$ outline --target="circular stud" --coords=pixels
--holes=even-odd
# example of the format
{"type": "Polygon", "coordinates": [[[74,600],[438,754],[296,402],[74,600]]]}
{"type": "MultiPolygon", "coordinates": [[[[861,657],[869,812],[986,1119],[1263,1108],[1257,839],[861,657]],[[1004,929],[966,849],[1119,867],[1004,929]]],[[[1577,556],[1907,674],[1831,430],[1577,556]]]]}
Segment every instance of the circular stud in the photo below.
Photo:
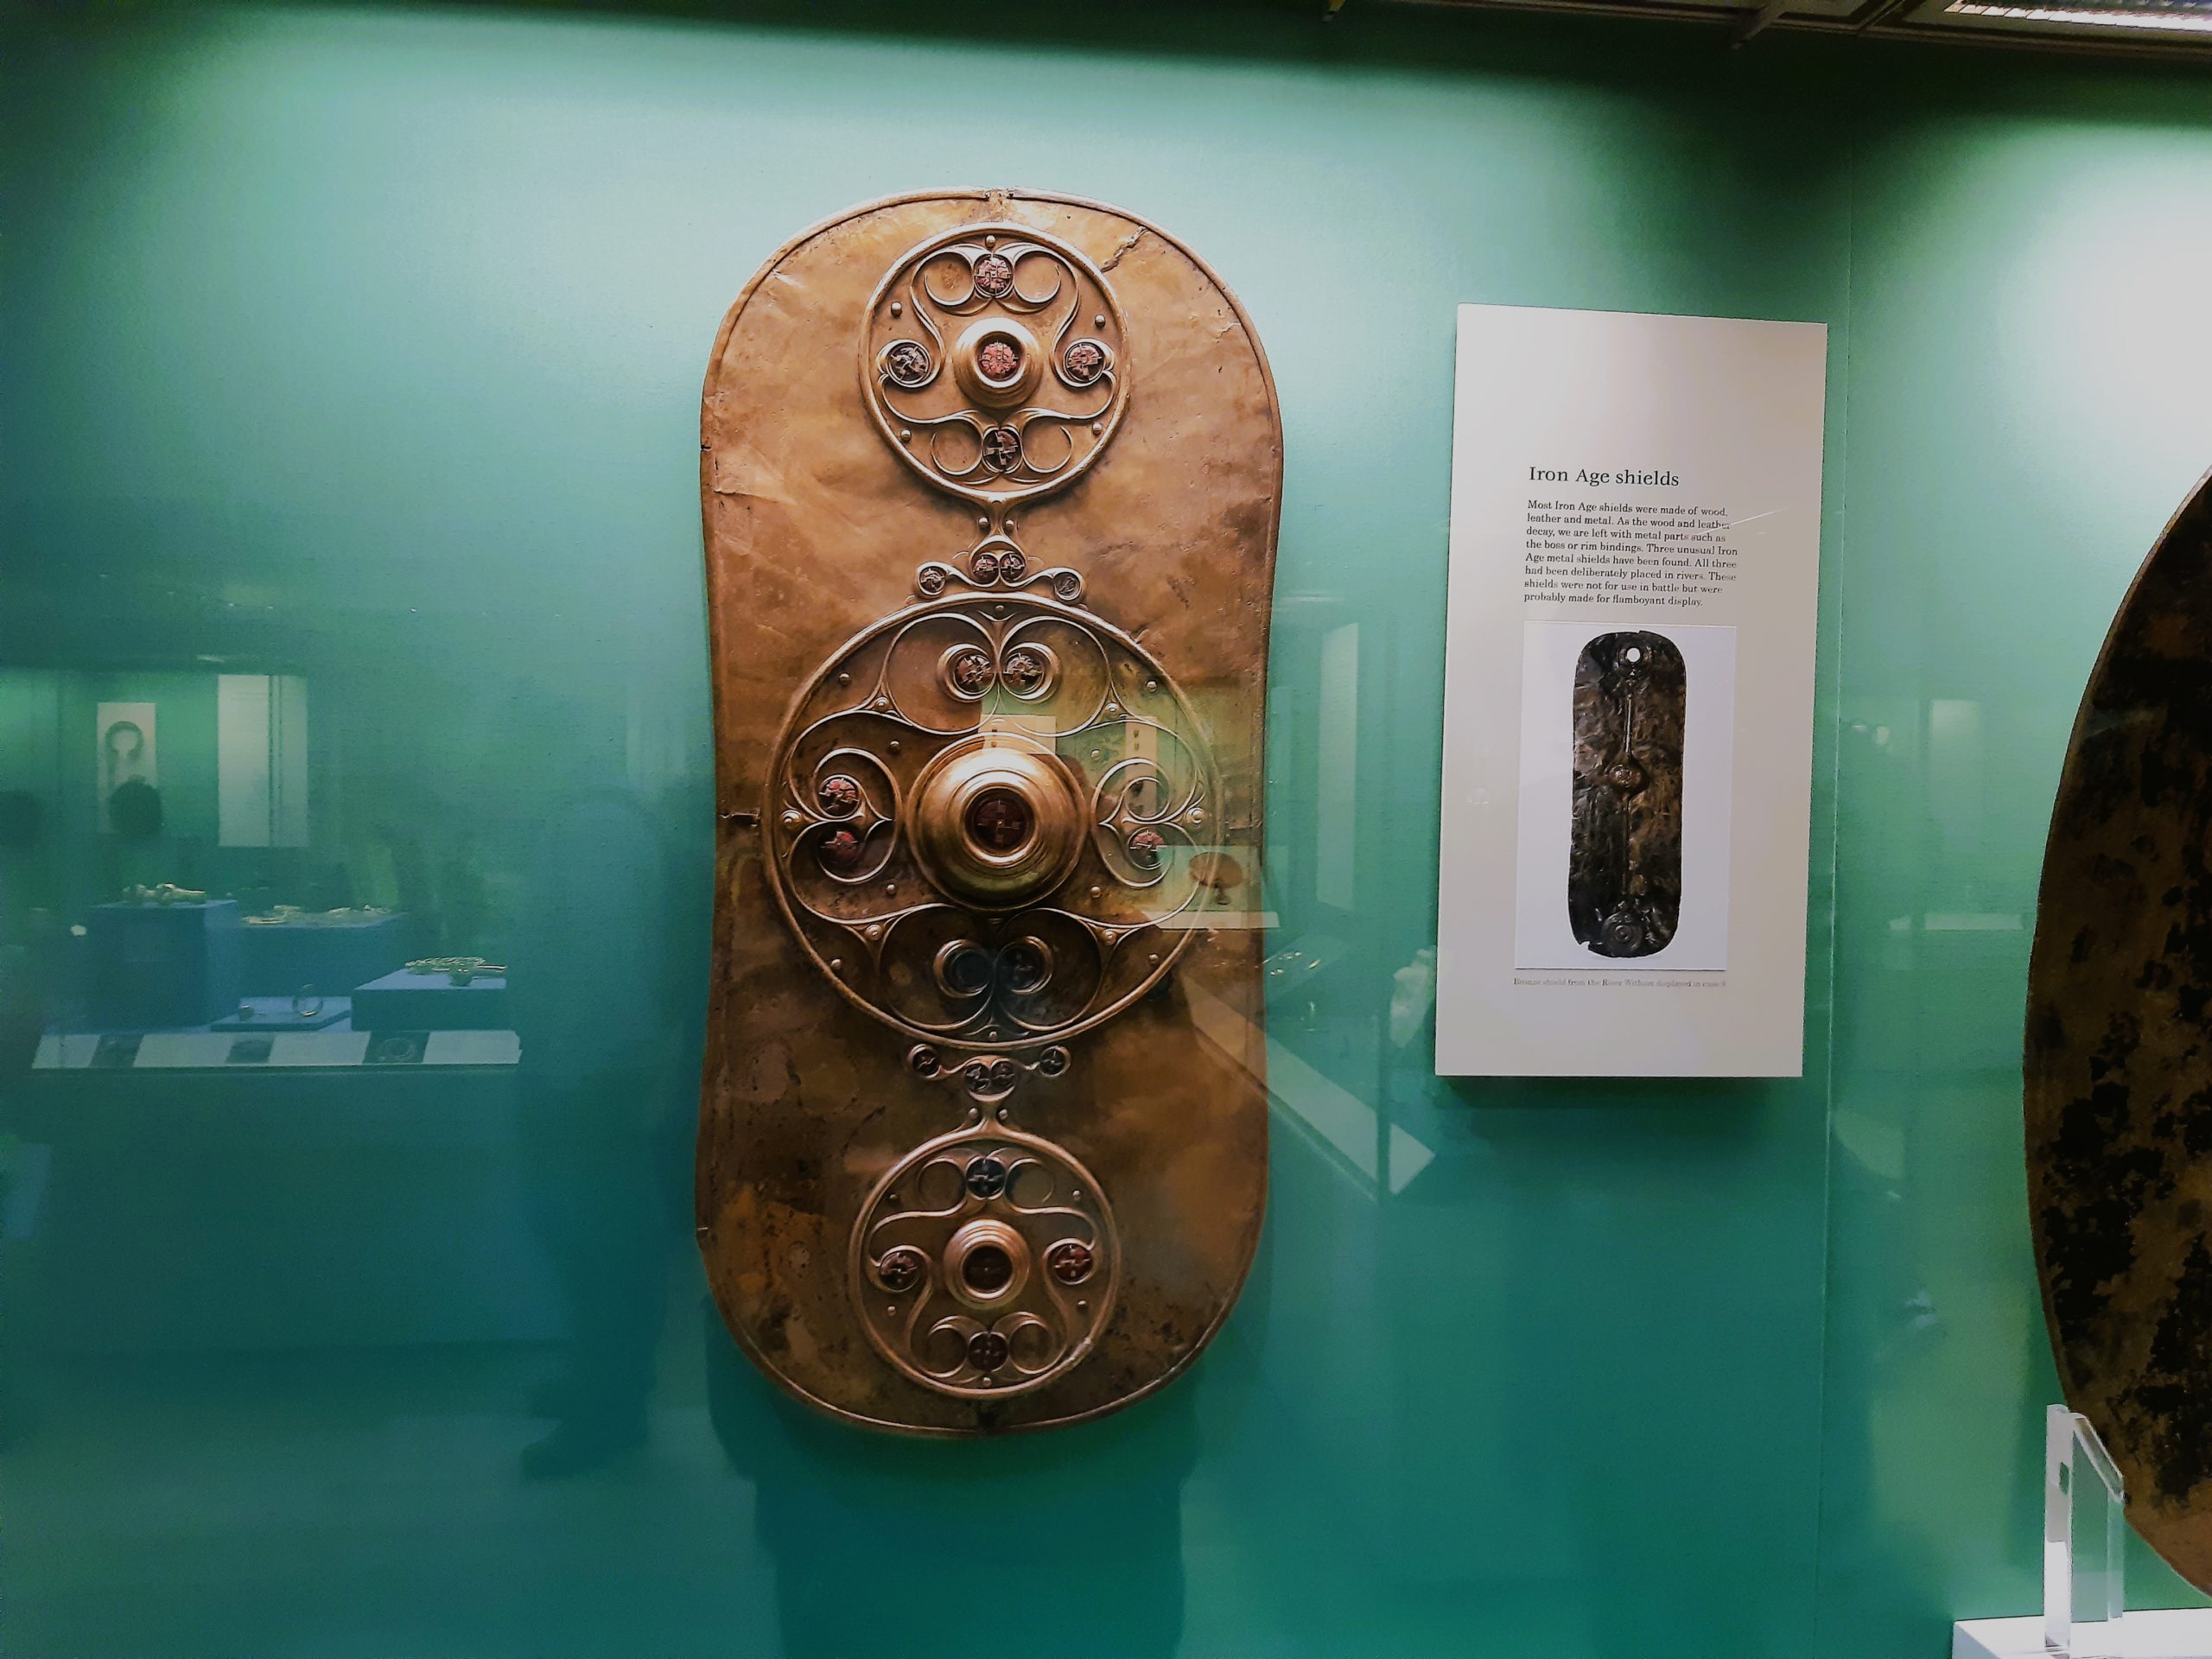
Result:
{"type": "Polygon", "coordinates": [[[884,1253],[875,1262],[875,1277],[883,1288],[895,1294],[906,1292],[918,1283],[923,1276],[925,1264],[919,1252],[906,1247],[896,1247],[884,1253]]]}
{"type": "Polygon", "coordinates": [[[933,360],[928,350],[918,342],[909,340],[896,340],[885,349],[880,362],[884,377],[899,387],[911,389],[923,385],[930,379],[934,369],[933,360]]]}
{"type": "Polygon", "coordinates": [[[1078,1240],[1066,1239],[1055,1243],[1046,1253],[1046,1265],[1052,1276],[1064,1285],[1081,1284],[1093,1274],[1096,1264],[1096,1253],[1090,1245],[1078,1240]]]}
{"type": "Polygon", "coordinates": [[[1009,1172],[1003,1161],[995,1155],[987,1154],[970,1160],[964,1173],[964,1184],[971,1195],[984,1200],[995,1199],[1005,1192],[1009,1172]]]}

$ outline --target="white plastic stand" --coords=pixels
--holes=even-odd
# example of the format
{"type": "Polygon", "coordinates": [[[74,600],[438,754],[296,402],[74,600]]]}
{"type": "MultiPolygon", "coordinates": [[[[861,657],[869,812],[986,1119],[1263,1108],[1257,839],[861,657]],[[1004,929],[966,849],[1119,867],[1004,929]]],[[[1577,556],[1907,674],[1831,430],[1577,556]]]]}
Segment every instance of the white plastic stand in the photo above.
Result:
{"type": "Polygon", "coordinates": [[[2124,1612],[2124,1489],[2120,1475],[2088,1420],[2060,1405],[2047,1412],[2043,1616],[1971,1621],[1955,1624],[1953,1659],[2212,1659],[2212,1609],[2124,1612]]]}
{"type": "Polygon", "coordinates": [[[2047,1410],[2044,1545],[2044,1649],[2075,1659],[2099,1659],[2115,1651],[2111,1639],[2125,1610],[2124,1555],[2126,1534],[2123,1479],[2086,1417],[2056,1404],[2047,1410]]]}
{"type": "MultiPolygon", "coordinates": [[[[2212,1608],[2171,1611],[2136,1611],[2111,1624],[2108,1638],[2093,1650],[2099,1659],[2206,1659],[2212,1655],[2212,1608]]],[[[2050,1649],[2044,1644],[2042,1620],[2037,1616],[1960,1622],[1954,1626],[1953,1659],[2087,1659],[2091,1649],[2050,1649]]]]}

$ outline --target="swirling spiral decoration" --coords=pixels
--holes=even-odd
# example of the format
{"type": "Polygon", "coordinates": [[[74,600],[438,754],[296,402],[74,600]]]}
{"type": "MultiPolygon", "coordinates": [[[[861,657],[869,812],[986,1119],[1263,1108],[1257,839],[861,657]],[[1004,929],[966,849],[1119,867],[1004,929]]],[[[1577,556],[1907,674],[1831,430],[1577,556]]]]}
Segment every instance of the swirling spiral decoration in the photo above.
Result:
{"type": "Polygon", "coordinates": [[[1094,462],[1111,437],[1128,404],[1125,332],[1121,308],[1103,274],[1079,251],[1047,234],[1023,226],[994,223],[960,227],[923,242],[896,263],[870,300],[862,341],[861,379],[868,406],[887,442],[930,483],[979,504],[1002,505],[1046,493],[1071,481],[1094,462]]]}
{"type": "Polygon", "coordinates": [[[1206,887],[1193,858],[1215,843],[1219,784],[1197,718],[1179,690],[1138,642],[1092,615],[1033,592],[989,599],[969,594],[915,606],[871,626],[823,664],[799,696],[778,741],[766,805],[767,868],[781,908],[808,957],[851,1001],[916,1042],[985,1054],[1032,1050],[1100,1024],[1157,983],[1191,942],[1206,887]]]}
{"type": "Polygon", "coordinates": [[[1083,1360],[1112,1313],[1119,1287],[1121,1249],[1111,1210],[1096,1180],[1069,1151],[1042,1137],[1012,1129],[976,1127],[931,1140],[906,1155],[880,1180],[862,1206],[851,1236],[847,1266],[851,1293],[870,1342],[896,1370],[937,1392],[976,1400],[1010,1395],[1045,1385],[1083,1360]]]}

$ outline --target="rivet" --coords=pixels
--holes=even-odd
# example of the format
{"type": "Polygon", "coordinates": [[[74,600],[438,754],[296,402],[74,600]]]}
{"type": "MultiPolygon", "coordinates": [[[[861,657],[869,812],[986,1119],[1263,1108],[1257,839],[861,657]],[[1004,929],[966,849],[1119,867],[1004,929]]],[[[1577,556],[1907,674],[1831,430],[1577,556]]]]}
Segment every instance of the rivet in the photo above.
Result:
{"type": "Polygon", "coordinates": [[[890,306],[890,315],[894,318],[900,316],[903,309],[901,302],[893,300],[890,306]]]}
{"type": "Polygon", "coordinates": [[[842,686],[849,685],[851,679],[850,672],[840,672],[837,677],[837,683],[842,686]]]}
{"type": "Polygon", "coordinates": [[[876,698],[875,706],[878,709],[887,709],[890,706],[890,700],[887,696],[876,698]]]}
{"type": "Polygon", "coordinates": [[[1095,435],[1103,433],[1103,422],[1095,421],[1091,423],[1090,429],[1095,435]]]}
{"type": "Polygon", "coordinates": [[[1090,897],[1095,899],[1100,898],[1103,893],[1103,889],[1099,887],[1094,886],[1090,888],[1090,897]]]}
{"type": "Polygon", "coordinates": [[[843,965],[842,959],[833,958],[829,964],[832,973],[842,973],[843,965]]]}
{"type": "Polygon", "coordinates": [[[1079,1311],[1087,1311],[1088,1306],[1087,1300],[1079,1300],[1075,1303],[1079,1311]]]}
{"type": "Polygon", "coordinates": [[[897,889],[897,884],[893,881],[885,883],[885,891],[887,894],[895,895],[897,889]]]}
{"type": "Polygon", "coordinates": [[[1007,615],[1007,608],[1004,604],[999,604],[993,607],[994,614],[1001,617],[1007,615]]]}
{"type": "Polygon", "coordinates": [[[899,1203],[899,1198],[896,1192],[887,1193],[885,1201],[887,1206],[895,1207],[899,1203]]]}
{"type": "Polygon", "coordinates": [[[1001,1107],[997,1112],[996,1116],[1001,1122],[1007,1122],[1010,1116],[1008,1109],[1001,1107]]]}
{"type": "Polygon", "coordinates": [[[788,828],[796,828],[804,822],[803,815],[794,810],[783,814],[782,823],[788,828]]]}
{"type": "Polygon", "coordinates": [[[1097,761],[1103,760],[1103,750],[1094,749],[1090,753],[1090,759],[1094,761],[1097,761]]]}
{"type": "Polygon", "coordinates": [[[1156,953],[1151,953],[1148,957],[1149,963],[1155,965],[1160,961],[1160,956],[1156,953]]]}
{"type": "Polygon", "coordinates": [[[1105,326],[1107,320],[1105,314],[1101,313],[1095,315],[1093,326],[1102,327],[1105,326]]]}
{"type": "Polygon", "coordinates": [[[901,743],[896,740],[893,740],[887,746],[888,753],[896,755],[901,752],[901,743]]]}
{"type": "Polygon", "coordinates": [[[1157,681],[1148,679],[1146,683],[1145,688],[1147,691],[1157,691],[1159,688],[1157,681]]]}
{"type": "Polygon", "coordinates": [[[1105,706],[1103,712],[1109,715],[1116,715],[1121,712],[1117,705],[1109,701],[1105,706]]]}
{"type": "Polygon", "coordinates": [[[988,517],[979,517],[976,522],[978,530],[988,531],[989,523],[988,517]]]}
{"type": "Polygon", "coordinates": [[[885,1309],[887,1316],[895,1318],[898,1311],[895,1306],[889,1306],[885,1309]]]}
{"type": "Polygon", "coordinates": [[[987,234],[985,240],[987,248],[995,248],[998,239],[996,234],[987,234]]]}
{"type": "Polygon", "coordinates": [[[866,936],[872,939],[878,937],[881,931],[880,925],[870,925],[866,931],[866,936]]]}
{"type": "Polygon", "coordinates": [[[911,429],[902,428],[899,435],[899,441],[903,443],[910,442],[912,435],[911,429]]]}

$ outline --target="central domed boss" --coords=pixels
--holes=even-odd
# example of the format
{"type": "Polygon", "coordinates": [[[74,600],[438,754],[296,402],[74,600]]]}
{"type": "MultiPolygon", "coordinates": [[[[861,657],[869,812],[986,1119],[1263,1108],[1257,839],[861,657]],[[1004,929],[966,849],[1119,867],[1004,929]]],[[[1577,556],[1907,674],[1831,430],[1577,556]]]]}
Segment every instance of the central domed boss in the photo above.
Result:
{"type": "Polygon", "coordinates": [[[941,751],[919,775],[912,803],[914,851],[935,885],[982,909],[1010,909],[1031,903],[1058,888],[1072,872],[1084,848],[1084,803],[1072,774],[1048,750],[1022,740],[1003,735],[979,738],[941,751]]]}

